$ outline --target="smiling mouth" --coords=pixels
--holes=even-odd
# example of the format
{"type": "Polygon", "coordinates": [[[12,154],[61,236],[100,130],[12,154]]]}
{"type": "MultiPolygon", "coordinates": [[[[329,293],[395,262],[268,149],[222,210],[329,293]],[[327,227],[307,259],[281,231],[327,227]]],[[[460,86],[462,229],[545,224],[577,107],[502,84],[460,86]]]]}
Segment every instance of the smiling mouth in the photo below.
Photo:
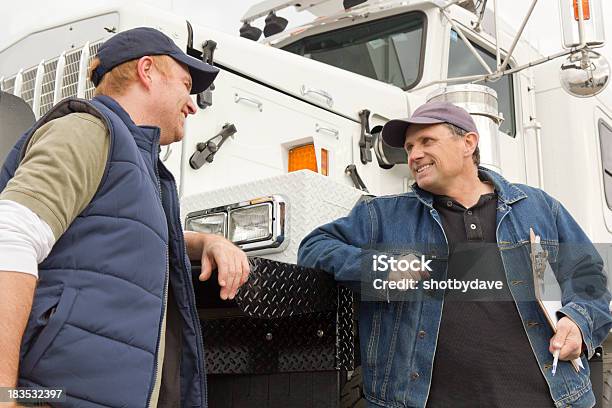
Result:
{"type": "Polygon", "coordinates": [[[422,165],[415,168],[415,172],[418,174],[419,174],[430,168],[434,166],[433,162],[428,164],[422,165]]]}

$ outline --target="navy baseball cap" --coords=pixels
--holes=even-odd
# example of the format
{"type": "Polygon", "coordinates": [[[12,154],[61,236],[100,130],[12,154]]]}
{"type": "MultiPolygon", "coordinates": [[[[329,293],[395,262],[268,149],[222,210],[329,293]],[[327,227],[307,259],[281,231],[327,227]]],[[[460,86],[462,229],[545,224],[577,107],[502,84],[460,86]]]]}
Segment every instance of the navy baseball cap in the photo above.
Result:
{"type": "Polygon", "coordinates": [[[140,27],[118,33],[101,45],[96,56],[100,59],[100,64],[91,74],[91,79],[96,87],[104,75],[115,67],[125,62],[146,56],[161,55],[167,55],[188,66],[192,81],[191,94],[196,94],[204,91],[211,85],[218,73],[219,69],[186,54],[167,36],[158,30],[147,27],[140,27]]]}
{"type": "Polygon", "coordinates": [[[414,111],[411,117],[404,119],[396,119],[388,121],[384,126],[382,132],[383,141],[391,147],[404,148],[406,130],[413,124],[432,124],[449,123],[468,132],[473,132],[478,133],[477,128],[470,114],[464,109],[449,102],[430,102],[422,105],[414,111]]]}

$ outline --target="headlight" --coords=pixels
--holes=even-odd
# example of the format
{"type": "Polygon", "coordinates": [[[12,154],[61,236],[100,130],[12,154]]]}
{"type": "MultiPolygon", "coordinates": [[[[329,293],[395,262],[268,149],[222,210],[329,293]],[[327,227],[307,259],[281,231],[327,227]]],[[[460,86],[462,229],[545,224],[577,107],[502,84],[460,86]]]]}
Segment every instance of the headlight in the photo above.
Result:
{"type": "Polygon", "coordinates": [[[197,218],[192,218],[187,220],[186,227],[187,230],[204,233],[217,234],[222,236],[226,236],[226,223],[227,213],[218,213],[216,214],[208,215],[197,218]]]}
{"type": "Polygon", "coordinates": [[[272,234],[272,207],[271,203],[263,203],[234,210],[229,213],[229,227],[228,238],[235,243],[238,243],[258,241],[270,238],[272,234]]]}
{"type": "Polygon", "coordinates": [[[185,230],[223,235],[245,251],[255,251],[259,254],[278,252],[282,251],[287,246],[289,241],[285,235],[285,229],[287,213],[287,204],[283,197],[276,195],[272,195],[246,201],[189,213],[186,218],[185,230]]]}

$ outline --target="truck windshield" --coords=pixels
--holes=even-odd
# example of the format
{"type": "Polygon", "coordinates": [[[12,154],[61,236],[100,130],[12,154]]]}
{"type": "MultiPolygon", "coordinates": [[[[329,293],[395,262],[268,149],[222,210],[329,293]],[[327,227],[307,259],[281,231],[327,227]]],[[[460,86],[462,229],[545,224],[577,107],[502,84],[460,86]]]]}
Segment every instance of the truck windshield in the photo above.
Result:
{"type": "Polygon", "coordinates": [[[284,50],[378,80],[395,85],[405,90],[415,86],[420,77],[422,57],[424,46],[424,35],[425,15],[420,12],[411,12],[347,27],[301,39],[284,47],[284,50]]]}
{"type": "MultiPolygon", "coordinates": [[[[486,74],[485,70],[476,59],[468,48],[455,31],[451,31],[449,55],[448,74],[448,78],[482,74],[486,74]]],[[[504,115],[504,120],[500,126],[501,131],[513,137],[516,135],[514,103],[513,86],[513,79],[512,75],[507,75],[494,82],[482,82],[478,84],[485,85],[497,91],[499,110],[504,115]]],[[[496,70],[496,56],[492,53],[484,49],[476,44],[472,43],[475,49],[492,71],[496,70]]]]}

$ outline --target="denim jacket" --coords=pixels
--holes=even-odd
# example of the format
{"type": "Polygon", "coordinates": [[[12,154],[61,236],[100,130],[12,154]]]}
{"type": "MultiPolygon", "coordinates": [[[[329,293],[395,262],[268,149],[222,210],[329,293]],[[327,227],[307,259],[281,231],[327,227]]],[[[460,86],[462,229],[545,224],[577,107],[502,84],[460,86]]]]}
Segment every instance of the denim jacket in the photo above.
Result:
{"type": "MultiPolygon", "coordinates": [[[[493,171],[479,167],[479,176],[493,182],[498,196],[496,222],[496,236],[508,285],[539,367],[549,387],[551,397],[557,407],[592,407],[595,403],[587,361],[606,337],[612,325],[609,303],[611,299],[601,257],[577,223],[560,203],[541,190],[524,185],[510,183],[493,171]],[[576,372],[570,362],[560,361],[555,376],[551,375],[552,356],[548,348],[553,332],[535,299],[530,253],[530,227],[538,234],[560,287],[562,305],[557,317],[567,316],[580,328],[587,355],[580,356],[585,369],[576,372]]],[[[350,284],[364,280],[363,273],[371,263],[372,254],[380,253],[382,248],[391,253],[420,253],[433,260],[433,274],[445,279],[448,254],[448,246],[439,214],[433,207],[433,196],[414,184],[411,192],[393,196],[383,196],[359,202],[347,216],[318,228],[304,238],[299,248],[298,263],[304,266],[322,269],[334,275],[336,280],[350,284]]],[[[440,290],[437,295],[420,301],[360,301],[359,324],[361,358],[365,397],[371,407],[425,407],[428,397],[439,328],[444,302],[444,291],[440,290]]]]}

